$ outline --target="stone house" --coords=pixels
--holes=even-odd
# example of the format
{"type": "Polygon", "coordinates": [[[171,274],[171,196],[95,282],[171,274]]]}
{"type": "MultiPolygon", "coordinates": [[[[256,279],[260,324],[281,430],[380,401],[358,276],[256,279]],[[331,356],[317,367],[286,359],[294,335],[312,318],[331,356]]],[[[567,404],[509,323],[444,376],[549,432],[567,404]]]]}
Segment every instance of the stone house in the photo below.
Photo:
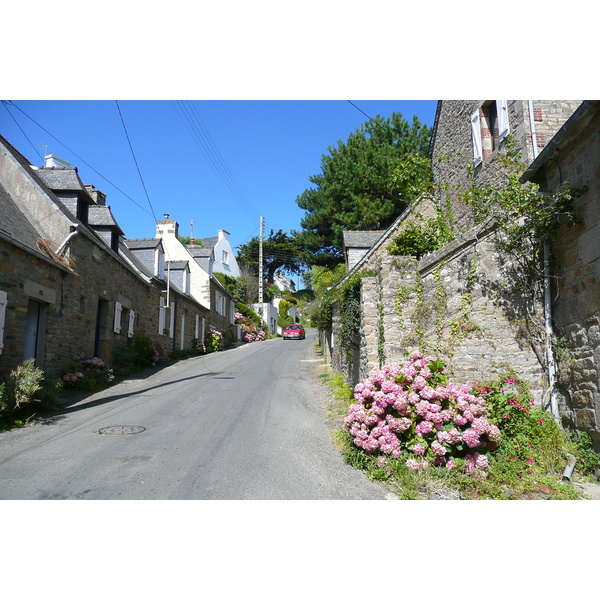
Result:
{"type": "Polygon", "coordinates": [[[513,265],[498,250],[494,222],[477,222],[471,207],[460,194],[471,186],[502,186],[503,176],[496,164],[510,138],[525,160],[526,177],[542,182],[549,191],[557,187],[559,174],[595,189],[594,178],[598,179],[598,111],[587,101],[439,101],[430,149],[436,193],[411,205],[353,267],[349,274],[372,268],[377,276],[362,278],[360,285],[361,326],[350,349],[340,349],[339,307],[334,303],[332,331],[322,337],[333,366],[353,385],[384,364],[404,361],[411,351],[418,348],[447,362],[449,375],[458,382],[486,381],[506,372],[516,373],[529,387],[535,401],[545,409],[552,409],[565,425],[588,431],[599,446],[600,436],[596,422],[598,407],[598,277],[598,211],[597,192],[590,191],[579,200],[578,211],[582,218],[581,229],[564,227],[559,230],[554,250],[559,271],[552,275],[558,283],[551,296],[554,334],[569,340],[571,367],[560,366],[557,383],[552,376],[553,355],[550,332],[530,327],[532,320],[543,321],[546,314],[543,289],[519,291],[510,286],[513,265]],[[387,247],[408,222],[442,215],[455,235],[453,241],[419,259],[388,255],[387,247]],[[558,388],[560,399],[558,408],[552,402],[552,397],[558,388]],[[563,152],[559,169],[554,161],[557,151],[563,152]]]}
{"type": "Polygon", "coordinates": [[[148,265],[129,247],[101,192],[80,182],[77,170],[51,155],[44,167],[35,167],[4,139],[0,137],[0,381],[25,359],[33,357],[43,370],[56,372],[97,355],[110,365],[116,351],[136,333],[145,334],[166,352],[190,346],[192,339],[201,333],[203,325],[228,330],[228,320],[179,287],[183,283],[165,281],[160,258],[148,265]],[[170,306],[166,306],[165,299],[168,294],[170,306]]]}
{"type": "Polygon", "coordinates": [[[600,101],[585,101],[533,161],[523,175],[522,180],[539,183],[541,192],[550,194],[567,181],[573,188],[585,188],[585,193],[574,200],[579,224],[561,224],[556,234],[553,251],[554,260],[550,278],[551,318],[556,336],[561,342],[558,360],[556,382],[557,401],[562,419],[570,428],[588,431],[598,446],[600,441],[600,101]]]}

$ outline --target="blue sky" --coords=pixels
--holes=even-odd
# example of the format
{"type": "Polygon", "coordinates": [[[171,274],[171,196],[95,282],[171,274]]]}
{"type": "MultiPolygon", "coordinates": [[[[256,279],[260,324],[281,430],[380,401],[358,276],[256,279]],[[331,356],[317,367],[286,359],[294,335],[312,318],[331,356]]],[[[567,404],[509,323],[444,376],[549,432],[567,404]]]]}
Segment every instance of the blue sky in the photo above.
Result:
{"type": "Polygon", "coordinates": [[[233,247],[243,243],[259,233],[260,216],[264,217],[266,236],[270,230],[299,230],[303,212],[296,204],[295,199],[311,184],[308,177],[319,173],[322,155],[340,140],[344,141],[369,117],[390,115],[399,111],[409,122],[415,114],[422,123],[432,125],[437,101],[315,100],[264,100],[198,101],[150,100],[140,101],[44,100],[24,101],[14,100],[0,106],[0,133],[33,164],[42,166],[44,153],[53,153],[77,167],[83,184],[92,184],[107,194],[107,202],[127,238],[153,237],[155,216],[160,220],[166,212],[179,223],[182,236],[193,233],[196,238],[215,236],[220,228],[229,230],[233,247]]]}

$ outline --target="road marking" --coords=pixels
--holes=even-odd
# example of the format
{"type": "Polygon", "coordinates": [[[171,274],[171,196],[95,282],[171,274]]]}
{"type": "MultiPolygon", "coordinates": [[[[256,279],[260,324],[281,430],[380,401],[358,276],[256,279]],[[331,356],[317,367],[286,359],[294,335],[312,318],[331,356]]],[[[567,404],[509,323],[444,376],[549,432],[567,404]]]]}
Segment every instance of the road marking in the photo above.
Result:
{"type": "Polygon", "coordinates": [[[302,360],[299,362],[322,362],[322,359],[304,359],[306,360],[302,360]]]}

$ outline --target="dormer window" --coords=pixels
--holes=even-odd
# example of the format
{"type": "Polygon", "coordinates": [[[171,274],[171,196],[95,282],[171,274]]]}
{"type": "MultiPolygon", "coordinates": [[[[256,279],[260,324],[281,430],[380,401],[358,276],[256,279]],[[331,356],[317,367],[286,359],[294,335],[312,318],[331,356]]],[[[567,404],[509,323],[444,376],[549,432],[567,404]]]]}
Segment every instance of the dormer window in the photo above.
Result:
{"type": "Polygon", "coordinates": [[[78,198],[77,204],[76,215],[77,219],[83,223],[84,225],[88,225],[89,217],[89,205],[87,201],[78,198]]]}

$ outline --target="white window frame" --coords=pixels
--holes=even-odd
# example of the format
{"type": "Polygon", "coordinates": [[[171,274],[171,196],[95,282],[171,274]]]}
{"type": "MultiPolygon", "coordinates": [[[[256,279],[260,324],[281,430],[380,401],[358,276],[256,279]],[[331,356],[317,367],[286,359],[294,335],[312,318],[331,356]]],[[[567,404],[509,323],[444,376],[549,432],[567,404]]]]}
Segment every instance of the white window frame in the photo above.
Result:
{"type": "Polygon", "coordinates": [[[123,308],[121,303],[117,301],[115,304],[115,308],[114,325],[113,329],[114,333],[121,334],[121,324],[122,308],[123,308]]]}
{"type": "Polygon", "coordinates": [[[224,265],[228,265],[228,254],[229,254],[226,250],[222,250],[222,262],[224,265]]]}
{"type": "Polygon", "coordinates": [[[3,346],[5,319],[6,319],[7,297],[7,292],[0,290],[0,355],[2,354],[3,346]]]}

